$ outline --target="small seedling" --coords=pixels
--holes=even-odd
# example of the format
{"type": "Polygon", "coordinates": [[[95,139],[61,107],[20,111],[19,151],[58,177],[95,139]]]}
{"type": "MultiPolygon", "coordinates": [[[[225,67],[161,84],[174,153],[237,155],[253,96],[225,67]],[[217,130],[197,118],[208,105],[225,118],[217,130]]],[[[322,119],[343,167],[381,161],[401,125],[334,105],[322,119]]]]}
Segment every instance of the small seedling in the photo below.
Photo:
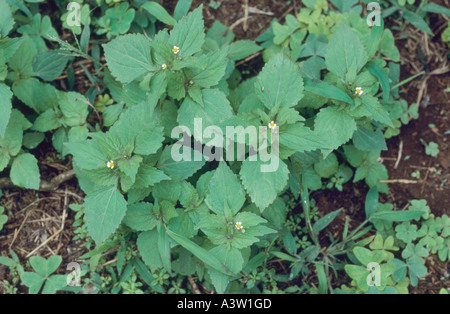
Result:
{"type": "Polygon", "coordinates": [[[430,142],[429,144],[425,141],[421,139],[421,143],[425,146],[426,153],[428,156],[437,157],[440,152],[438,144],[434,142],[430,142]]]}

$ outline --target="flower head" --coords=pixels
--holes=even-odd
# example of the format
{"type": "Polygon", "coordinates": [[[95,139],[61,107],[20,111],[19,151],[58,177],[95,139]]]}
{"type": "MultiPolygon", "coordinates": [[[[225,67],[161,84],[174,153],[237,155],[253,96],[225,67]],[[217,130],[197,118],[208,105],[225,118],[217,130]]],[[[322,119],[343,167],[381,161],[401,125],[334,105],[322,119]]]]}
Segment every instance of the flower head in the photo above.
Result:
{"type": "Polygon", "coordinates": [[[178,46],[174,46],[172,50],[175,55],[176,53],[176,55],[180,52],[180,48],[178,46]]]}
{"type": "Polygon", "coordinates": [[[167,65],[165,64],[163,64],[162,67],[163,70],[166,70],[167,69],[167,65]]]}
{"type": "Polygon", "coordinates": [[[357,87],[356,89],[356,93],[354,94],[361,96],[362,96],[364,92],[362,88],[363,87],[357,87]]]}
{"type": "Polygon", "coordinates": [[[272,130],[274,130],[277,126],[275,122],[273,120],[270,124],[269,122],[269,128],[272,130]]]}
{"type": "Polygon", "coordinates": [[[114,161],[110,161],[107,163],[107,167],[110,169],[114,169],[115,165],[114,161]]]}
{"type": "Polygon", "coordinates": [[[243,226],[242,222],[236,222],[236,225],[235,226],[237,230],[244,230],[243,227],[243,226]]]}

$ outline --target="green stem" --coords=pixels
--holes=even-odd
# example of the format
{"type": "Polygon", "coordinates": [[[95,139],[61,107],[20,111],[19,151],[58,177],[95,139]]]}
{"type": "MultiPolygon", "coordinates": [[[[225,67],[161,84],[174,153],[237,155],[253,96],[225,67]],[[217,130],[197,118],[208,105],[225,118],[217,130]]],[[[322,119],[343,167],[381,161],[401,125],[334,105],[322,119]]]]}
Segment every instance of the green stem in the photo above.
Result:
{"type": "Polygon", "coordinates": [[[394,90],[410,82],[420,76],[425,74],[427,72],[423,71],[419,73],[399,83],[395,85],[390,89],[393,90],[394,90]]]}

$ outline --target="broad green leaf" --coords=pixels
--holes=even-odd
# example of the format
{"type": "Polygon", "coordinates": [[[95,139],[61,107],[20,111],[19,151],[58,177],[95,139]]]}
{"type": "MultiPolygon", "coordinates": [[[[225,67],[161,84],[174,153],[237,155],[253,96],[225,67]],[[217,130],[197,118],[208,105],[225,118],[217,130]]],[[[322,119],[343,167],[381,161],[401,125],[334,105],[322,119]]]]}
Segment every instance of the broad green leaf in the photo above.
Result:
{"type": "Polygon", "coordinates": [[[13,95],[10,89],[4,84],[0,84],[0,113],[1,111],[0,120],[0,137],[4,137],[6,130],[7,127],[10,119],[12,108],[11,100],[13,95]]]}
{"type": "Polygon", "coordinates": [[[354,103],[353,99],[344,92],[335,86],[329,84],[325,82],[312,80],[310,79],[305,79],[305,90],[317,95],[327,98],[342,101],[349,104],[353,105],[354,103]]]}
{"type": "Polygon", "coordinates": [[[26,272],[20,275],[21,282],[22,281],[28,288],[29,286],[29,293],[33,295],[34,294],[38,294],[41,289],[44,282],[45,282],[45,278],[38,274],[33,272],[26,272]]]}
{"type": "MultiPolygon", "coordinates": [[[[213,248],[209,252],[210,254],[215,256],[234,273],[238,273],[242,270],[244,261],[241,253],[238,249],[232,248],[225,246],[221,246],[213,248]]],[[[225,293],[226,289],[231,278],[228,276],[214,269],[208,269],[213,283],[219,294],[225,293]]]]}
{"type": "Polygon", "coordinates": [[[367,111],[374,120],[378,122],[383,123],[391,127],[394,127],[391,119],[388,112],[378,100],[376,97],[367,94],[361,97],[362,101],[362,108],[367,111]]]}
{"type": "Polygon", "coordinates": [[[204,43],[205,39],[204,25],[203,16],[203,5],[201,5],[188,15],[180,20],[174,27],[170,33],[170,40],[171,45],[179,47],[180,49],[179,55],[184,58],[192,55],[200,51],[204,43]]]}
{"type": "Polygon", "coordinates": [[[158,250],[158,232],[155,228],[154,230],[145,232],[139,234],[137,241],[137,245],[140,253],[146,265],[150,268],[152,272],[156,271],[158,269],[163,267],[163,265],[159,254],[155,254],[158,250]]]}
{"type": "Polygon", "coordinates": [[[314,151],[326,147],[326,143],[324,143],[323,139],[310,129],[301,123],[297,123],[286,126],[280,129],[280,148],[281,152],[280,154],[282,159],[286,158],[295,153],[299,152],[301,153],[309,151],[314,151]]]}
{"type": "MultiPolygon", "coordinates": [[[[206,89],[202,91],[204,106],[202,107],[201,105],[189,98],[185,99],[180,108],[178,114],[178,121],[179,125],[187,127],[192,132],[199,131],[193,134],[196,140],[205,143],[209,142],[209,140],[203,140],[202,137],[206,128],[214,126],[220,126],[222,122],[233,116],[233,111],[226,96],[222,91],[215,89],[206,89]],[[198,126],[194,127],[197,120],[198,126]]],[[[215,133],[212,137],[215,139],[215,133]]]]}
{"type": "Polygon", "coordinates": [[[57,108],[59,103],[59,99],[56,88],[54,86],[40,82],[37,78],[33,78],[26,79],[14,82],[12,89],[13,89],[14,95],[26,105],[31,108],[39,114],[48,110],[51,109],[57,108]]]}
{"type": "Polygon", "coordinates": [[[155,2],[147,2],[142,5],[142,8],[146,10],[155,17],[162,22],[168,25],[174,25],[178,22],[174,18],[170,16],[168,12],[159,4],[155,2]]]}
{"type": "Polygon", "coordinates": [[[125,84],[130,83],[136,79],[154,71],[154,67],[152,63],[150,51],[150,42],[144,35],[138,34],[129,34],[117,38],[102,47],[104,47],[107,64],[113,75],[117,80],[125,84]]]}
{"type": "Polygon", "coordinates": [[[347,143],[352,138],[354,133],[357,129],[357,125],[355,120],[343,110],[336,107],[328,107],[321,110],[317,116],[315,122],[315,129],[319,136],[321,136],[327,144],[327,148],[333,150],[337,149],[342,145],[347,143]]]}
{"type": "Polygon", "coordinates": [[[292,107],[296,106],[303,96],[304,85],[302,77],[298,66],[283,54],[279,54],[268,62],[259,75],[256,83],[255,84],[256,92],[266,108],[271,109],[277,106],[281,108],[288,107],[292,107]]]}
{"type": "Polygon", "coordinates": [[[67,276],[65,275],[54,275],[50,277],[49,277],[46,282],[42,291],[43,296],[44,295],[52,295],[56,294],[57,291],[62,290],[67,287],[67,276]]]}
{"type": "Polygon", "coordinates": [[[144,159],[140,156],[134,156],[129,159],[125,159],[119,160],[118,165],[120,170],[124,172],[131,180],[134,184],[140,166],[143,160],[144,159]]]}
{"type": "Polygon", "coordinates": [[[58,98],[60,107],[64,117],[63,120],[66,125],[73,127],[84,125],[89,114],[87,101],[84,96],[78,93],[74,92],[64,93],[60,92],[58,98]]]}
{"type": "Polygon", "coordinates": [[[34,74],[32,64],[34,58],[38,52],[34,43],[32,39],[28,37],[25,37],[20,46],[17,50],[15,54],[11,57],[9,61],[9,65],[10,69],[16,72],[15,77],[22,80],[30,77],[34,74]]]}
{"type": "Polygon", "coordinates": [[[87,196],[85,200],[85,219],[89,234],[95,241],[99,245],[103,243],[111,235],[116,231],[126,214],[127,208],[127,204],[121,193],[115,185],[111,187],[105,188],[98,191],[87,196]]]}
{"type": "Polygon", "coordinates": [[[114,124],[110,131],[113,135],[120,139],[123,147],[127,147],[130,145],[134,146],[133,153],[141,155],[151,155],[156,153],[161,147],[164,139],[163,132],[163,128],[158,126],[158,122],[155,118],[152,109],[144,103],[140,105],[132,107],[122,114],[120,120],[114,124]]]}
{"type": "Polygon", "coordinates": [[[170,220],[170,222],[168,228],[174,232],[178,234],[187,238],[191,238],[195,236],[196,235],[198,231],[197,232],[196,226],[192,220],[189,213],[184,212],[184,210],[178,208],[177,212],[177,216],[170,220]]]}
{"type": "Polygon", "coordinates": [[[395,45],[395,41],[394,36],[391,30],[387,29],[383,32],[383,36],[380,45],[380,52],[385,56],[389,58],[393,61],[395,62],[399,62],[400,60],[400,53],[398,49],[395,45]]]}
{"type": "Polygon", "coordinates": [[[36,75],[46,81],[52,81],[59,77],[62,73],[66,66],[68,61],[69,61],[69,57],[59,50],[51,50],[49,51],[44,51],[38,54],[33,61],[33,69],[36,75]]]}
{"type": "Polygon", "coordinates": [[[40,185],[40,175],[39,171],[38,162],[34,156],[30,154],[24,153],[13,160],[10,176],[13,183],[18,186],[24,188],[38,190],[40,185]]]}
{"type": "Polygon", "coordinates": [[[63,259],[59,256],[55,256],[51,257],[47,260],[44,258],[37,256],[35,257],[31,257],[30,259],[30,263],[34,270],[38,273],[44,277],[48,277],[49,276],[56,271],[61,264],[63,259]]]}
{"type": "Polygon", "coordinates": [[[323,178],[330,178],[337,173],[337,172],[339,168],[339,162],[335,154],[331,154],[325,159],[323,159],[314,165],[314,168],[319,175],[323,178]]]}
{"type": "Polygon", "coordinates": [[[353,252],[358,260],[365,266],[369,265],[371,263],[376,263],[380,264],[385,260],[386,256],[386,252],[382,251],[372,251],[368,249],[361,247],[356,247],[353,252]]]}
{"type": "Polygon", "coordinates": [[[225,207],[228,207],[234,215],[241,209],[245,202],[245,192],[238,178],[227,165],[226,162],[221,162],[210,182],[209,189],[210,192],[205,201],[206,203],[212,211],[219,215],[224,215],[225,211],[225,207]]]}
{"type": "Polygon", "coordinates": [[[252,41],[248,40],[241,40],[235,42],[230,45],[228,52],[228,56],[232,61],[236,61],[244,59],[260,51],[262,48],[252,41]]]}
{"type": "Polygon", "coordinates": [[[326,63],[329,70],[341,78],[345,79],[349,71],[353,66],[356,70],[356,75],[365,66],[368,60],[367,53],[361,41],[356,33],[348,26],[343,22],[338,30],[335,34],[334,34],[329,43],[326,57],[326,63]]]}
{"type": "Polygon", "coordinates": [[[8,62],[10,58],[14,55],[21,45],[23,40],[26,38],[24,37],[20,37],[16,38],[4,38],[0,40],[0,50],[2,51],[4,60],[6,62],[8,62]]]}
{"type": "Polygon", "coordinates": [[[144,164],[140,166],[140,167],[136,177],[136,181],[134,187],[139,188],[145,188],[153,186],[158,183],[162,181],[172,180],[165,173],[153,167],[144,164]]]}
{"type": "Polygon", "coordinates": [[[175,161],[172,157],[172,150],[176,146],[167,146],[164,150],[161,156],[157,167],[169,176],[174,179],[183,180],[187,179],[193,175],[204,166],[206,162],[202,157],[200,161],[195,161],[193,157],[194,153],[190,147],[183,147],[182,150],[185,150],[191,158],[188,160],[175,161]]]}
{"type": "Polygon", "coordinates": [[[260,160],[256,161],[252,161],[248,159],[243,163],[240,173],[241,179],[246,190],[252,200],[259,208],[263,212],[268,206],[272,204],[287,185],[289,176],[289,171],[286,164],[282,161],[278,160],[276,156],[272,156],[273,160],[271,161],[278,163],[278,167],[271,169],[276,171],[270,172],[263,172],[262,166],[268,166],[260,160]]]}
{"type": "Polygon", "coordinates": [[[108,159],[103,152],[100,147],[94,140],[89,140],[83,143],[70,143],[66,144],[74,158],[76,163],[84,169],[89,170],[99,169],[104,168],[107,166],[108,159]]]}
{"type": "Polygon", "coordinates": [[[12,29],[15,23],[12,14],[11,9],[8,4],[6,0],[1,0],[0,3],[0,36],[2,37],[6,37],[12,29]]]}
{"type": "Polygon", "coordinates": [[[291,35],[291,33],[289,27],[286,25],[281,25],[280,23],[276,22],[274,22],[272,26],[273,27],[274,37],[274,43],[277,45],[282,45],[291,35]]]}
{"type": "Polygon", "coordinates": [[[177,234],[168,229],[167,230],[167,234],[176,242],[182,246],[196,256],[199,260],[203,262],[210,267],[225,275],[230,276],[236,275],[226,266],[214,255],[204,249],[188,239],[177,234]]]}
{"type": "Polygon", "coordinates": [[[359,128],[355,133],[353,139],[354,144],[357,149],[364,151],[382,151],[387,150],[387,145],[386,140],[382,131],[378,128],[376,131],[372,131],[365,128],[359,128]]]}
{"type": "Polygon", "coordinates": [[[61,123],[58,118],[57,114],[54,109],[49,109],[43,113],[36,119],[34,124],[33,126],[33,130],[34,130],[45,133],[46,132],[57,129],[57,128],[61,127],[61,123]]]}
{"type": "Polygon", "coordinates": [[[156,227],[156,218],[153,212],[153,204],[147,203],[141,203],[128,206],[127,213],[123,221],[127,226],[137,231],[150,231],[156,227]]]}
{"type": "Polygon", "coordinates": [[[227,53],[227,49],[221,49],[198,58],[202,65],[202,68],[192,68],[193,75],[191,79],[195,84],[203,88],[209,88],[218,84],[225,74],[227,63],[226,57],[227,53]]]}

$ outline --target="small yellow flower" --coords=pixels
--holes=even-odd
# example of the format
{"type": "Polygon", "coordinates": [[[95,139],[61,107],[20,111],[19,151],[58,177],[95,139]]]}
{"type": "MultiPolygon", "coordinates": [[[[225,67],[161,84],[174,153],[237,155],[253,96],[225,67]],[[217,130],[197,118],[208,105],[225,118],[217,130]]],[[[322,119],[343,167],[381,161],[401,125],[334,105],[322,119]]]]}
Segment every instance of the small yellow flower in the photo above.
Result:
{"type": "Polygon", "coordinates": [[[243,226],[242,222],[236,222],[236,226],[235,224],[237,230],[244,230],[243,227],[243,226]]]}
{"type": "Polygon", "coordinates": [[[107,163],[107,167],[110,169],[114,169],[115,165],[114,161],[110,161],[107,163]]]}
{"type": "Polygon", "coordinates": [[[162,67],[163,70],[166,70],[167,69],[167,65],[165,64],[163,64],[162,67]]]}
{"type": "Polygon", "coordinates": [[[176,55],[180,52],[180,48],[178,46],[174,46],[172,50],[175,55],[176,53],[176,55]]]}
{"type": "Polygon", "coordinates": [[[361,87],[357,87],[356,90],[356,95],[362,96],[364,92],[362,88],[361,87]]]}
{"type": "Polygon", "coordinates": [[[277,126],[275,122],[273,120],[270,124],[269,122],[269,128],[272,130],[274,130],[277,126]]]}

